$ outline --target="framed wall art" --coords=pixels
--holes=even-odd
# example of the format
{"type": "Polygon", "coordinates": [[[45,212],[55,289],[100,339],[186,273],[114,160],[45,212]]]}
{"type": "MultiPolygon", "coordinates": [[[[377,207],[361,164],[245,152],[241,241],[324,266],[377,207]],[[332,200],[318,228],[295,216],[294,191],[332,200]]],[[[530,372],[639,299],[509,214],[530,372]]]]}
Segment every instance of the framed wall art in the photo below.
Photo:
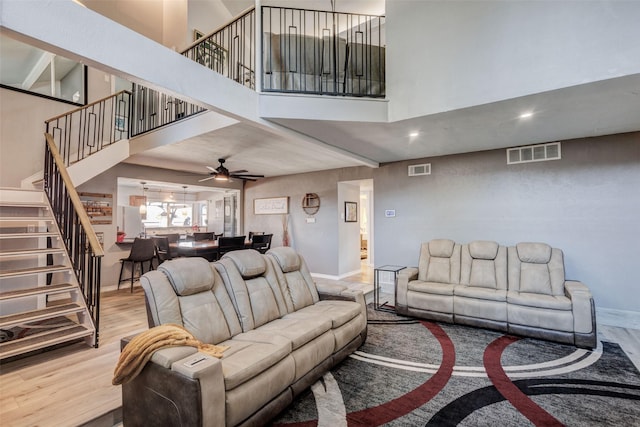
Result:
{"type": "Polygon", "coordinates": [[[270,198],[254,199],[254,214],[258,215],[265,214],[288,214],[288,199],[290,198],[286,197],[276,197],[270,198]]]}
{"type": "Polygon", "coordinates": [[[345,222],[357,222],[358,217],[357,216],[357,202],[345,202],[345,212],[344,214],[345,222]]]}

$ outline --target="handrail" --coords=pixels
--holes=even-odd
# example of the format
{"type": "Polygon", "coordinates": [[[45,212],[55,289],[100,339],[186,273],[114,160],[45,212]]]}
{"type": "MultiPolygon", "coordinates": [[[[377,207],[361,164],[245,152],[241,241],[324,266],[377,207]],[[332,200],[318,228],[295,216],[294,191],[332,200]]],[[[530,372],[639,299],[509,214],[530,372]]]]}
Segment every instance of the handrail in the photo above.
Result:
{"type": "Polygon", "coordinates": [[[70,115],[74,113],[108,100],[111,98],[115,98],[125,93],[131,95],[131,92],[126,90],[121,90],[121,91],[84,105],[71,110],[59,115],[46,120],[45,121],[46,125],[50,122],[61,118],[65,116],[70,115]]]}
{"type": "Polygon", "coordinates": [[[78,216],[78,218],[84,229],[92,251],[95,256],[102,257],[105,255],[104,250],[100,244],[95,231],[92,226],[89,218],[64,164],[64,162],[51,135],[45,132],[46,141],[53,158],[59,169],[59,172],[68,192],[68,194],[78,216]]]}

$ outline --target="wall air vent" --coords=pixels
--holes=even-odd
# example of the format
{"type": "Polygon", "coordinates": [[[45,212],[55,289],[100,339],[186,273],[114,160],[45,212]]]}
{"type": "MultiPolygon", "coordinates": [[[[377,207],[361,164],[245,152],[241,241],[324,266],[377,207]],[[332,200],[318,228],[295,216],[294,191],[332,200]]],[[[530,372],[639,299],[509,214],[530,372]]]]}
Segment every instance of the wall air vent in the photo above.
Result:
{"type": "Polygon", "coordinates": [[[428,164],[409,165],[408,168],[408,176],[413,176],[430,175],[431,173],[431,167],[430,163],[426,163],[428,164]]]}
{"type": "Polygon", "coordinates": [[[561,159],[561,142],[552,142],[554,143],[541,144],[507,149],[507,164],[515,164],[553,160],[557,160],[561,159]]]}

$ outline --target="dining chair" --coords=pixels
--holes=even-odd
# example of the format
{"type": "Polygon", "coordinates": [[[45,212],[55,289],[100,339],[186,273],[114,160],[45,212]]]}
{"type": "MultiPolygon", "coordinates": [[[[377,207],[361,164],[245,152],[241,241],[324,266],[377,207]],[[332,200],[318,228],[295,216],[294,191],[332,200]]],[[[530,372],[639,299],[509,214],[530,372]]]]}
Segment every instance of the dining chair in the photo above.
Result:
{"type": "Polygon", "coordinates": [[[168,237],[163,237],[155,236],[151,238],[154,242],[156,250],[156,257],[158,265],[165,261],[174,258],[171,254],[168,237]]]}
{"type": "Polygon", "coordinates": [[[258,250],[262,254],[266,253],[270,248],[272,238],[273,234],[262,234],[258,235],[254,235],[252,241],[252,249],[258,250]]]}
{"type": "Polygon", "coordinates": [[[144,263],[148,261],[149,263],[149,270],[153,270],[153,261],[156,256],[156,248],[154,240],[152,239],[135,238],[128,257],[120,259],[121,266],[118,285],[117,289],[119,289],[120,283],[124,280],[128,280],[122,278],[125,263],[131,263],[131,292],[133,291],[134,277],[135,270],[136,265],[140,264],[140,277],[144,272],[144,263]]]}
{"type": "MultiPolygon", "coordinates": [[[[158,237],[165,237],[168,239],[168,243],[176,243],[178,242],[180,238],[180,234],[178,233],[172,233],[168,234],[160,234],[155,236],[158,237]]],[[[178,252],[177,248],[175,249],[171,248],[173,249],[170,249],[170,254],[171,258],[177,258],[178,256],[178,252]]]]}
{"type": "Polygon", "coordinates": [[[236,250],[245,249],[245,236],[225,237],[223,236],[218,239],[218,258],[222,257],[225,253],[230,252],[236,250]]]}
{"type": "Polygon", "coordinates": [[[250,231],[248,234],[248,240],[252,241],[254,235],[263,235],[266,233],[262,232],[254,232],[250,231]]]}
{"type": "Polygon", "coordinates": [[[193,235],[195,241],[211,240],[215,240],[214,233],[212,232],[194,232],[193,235]]]}

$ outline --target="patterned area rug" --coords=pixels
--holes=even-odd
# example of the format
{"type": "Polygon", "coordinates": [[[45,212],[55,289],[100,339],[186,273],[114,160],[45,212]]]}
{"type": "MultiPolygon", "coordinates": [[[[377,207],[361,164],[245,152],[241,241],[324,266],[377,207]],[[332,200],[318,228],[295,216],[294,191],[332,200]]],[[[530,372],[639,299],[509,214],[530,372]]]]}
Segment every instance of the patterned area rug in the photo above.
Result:
{"type": "Polygon", "coordinates": [[[520,338],[482,329],[412,319],[370,309],[367,341],[358,351],[327,374],[274,421],[274,425],[293,426],[507,426],[640,426],[640,373],[617,344],[602,342],[594,352],[536,339],[520,338]]]}

